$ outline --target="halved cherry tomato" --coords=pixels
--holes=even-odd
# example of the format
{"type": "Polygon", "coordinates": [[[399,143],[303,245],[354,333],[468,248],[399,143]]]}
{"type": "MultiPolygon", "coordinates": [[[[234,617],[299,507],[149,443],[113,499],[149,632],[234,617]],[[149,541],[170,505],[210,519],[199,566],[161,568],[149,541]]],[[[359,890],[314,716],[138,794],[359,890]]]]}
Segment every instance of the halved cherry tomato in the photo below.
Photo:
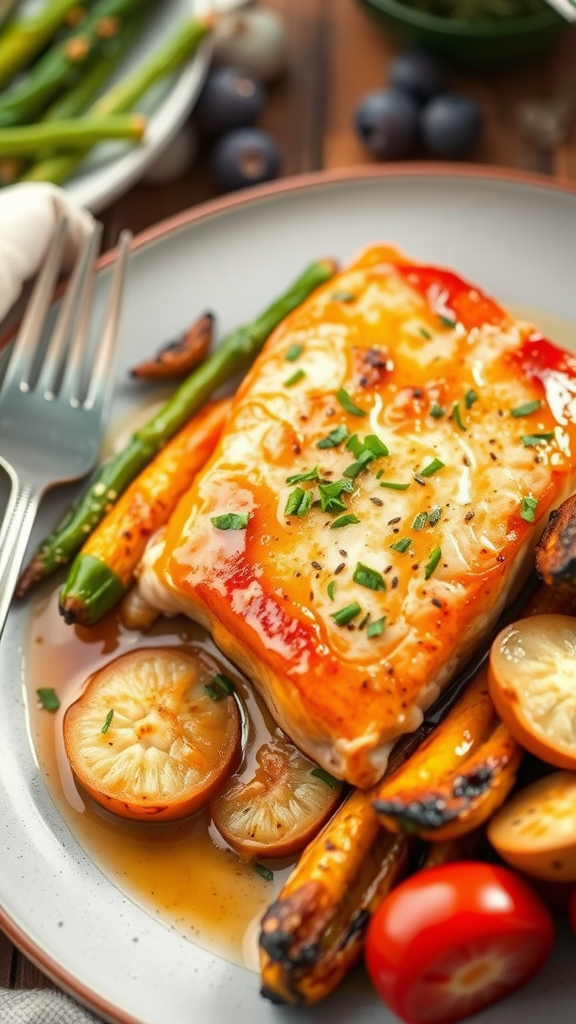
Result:
{"type": "Polygon", "coordinates": [[[491,646],[489,676],[490,694],[498,713],[517,742],[542,760],[559,768],[576,770],[576,617],[558,614],[540,614],[512,623],[499,633],[491,646]]]}
{"type": "Polygon", "coordinates": [[[554,939],[554,927],[550,913],[530,887],[506,868],[481,862],[470,861],[444,864],[418,872],[398,885],[377,909],[368,927],[365,956],[368,973],[378,993],[391,1010],[409,1024],[450,1024],[480,1010],[520,987],[539,971],[550,953],[554,939]]]}
{"type": "Polygon", "coordinates": [[[558,771],[553,772],[523,788],[511,798],[490,821],[487,831],[489,841],[508,864],[530,875],[554,882],[576,882],[576,772],[558,771]]]}

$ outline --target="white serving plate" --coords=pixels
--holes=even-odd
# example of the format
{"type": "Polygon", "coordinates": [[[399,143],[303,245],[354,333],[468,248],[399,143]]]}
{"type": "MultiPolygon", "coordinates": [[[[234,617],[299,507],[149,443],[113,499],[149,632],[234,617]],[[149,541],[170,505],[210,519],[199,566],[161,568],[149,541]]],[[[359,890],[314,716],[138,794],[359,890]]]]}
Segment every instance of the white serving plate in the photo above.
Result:
{"type": "MultiPolygon", "coordinates": [[[[135,390],[125,371],[144,353],[150,353],[207,308],[217,312],[219,337],[266,306],[315,257],[332,254],[345,263],[370,241],[391,241],[416,259],[451,266],[505,304],[523,305],[576,324],[574,272],[576,265],[576,187],[482,168],[408,165],[286,180],[198,207],[137,237],[128,277],[120,340],[120,363],[113,417],[121,421],[135,404],[135,390]]],[[[204,951],[143,909],[107,879],[82,850],[53,803],[37,765],[27,725],[24,691],[26,665],[23,654],[30,609],[26,602],[11,611],[0,648],[0,924],[16,944],[66,990],[114,1024],[219,1024],[230,1019],[255,1024],[351,1024],[391,1024],[393,1019],[372,994],[361,970],[355,973],[335,995],[311,1010],[275,1007],[258,996],[258,976],[204,951]]],[[[541,1024],[545,1015],[565,1024],[574,1019],[576,940],[567,934],[560,937],[553,956],[541,974],[521,991],[475,1018],[479,1024],[541,1024]]],[[[58,494],[45,505],[34,539],[47,531],[65,500],[58,494]]],[[[101,309],[110,260],[103,258],[96,303],[101,309]]]]}

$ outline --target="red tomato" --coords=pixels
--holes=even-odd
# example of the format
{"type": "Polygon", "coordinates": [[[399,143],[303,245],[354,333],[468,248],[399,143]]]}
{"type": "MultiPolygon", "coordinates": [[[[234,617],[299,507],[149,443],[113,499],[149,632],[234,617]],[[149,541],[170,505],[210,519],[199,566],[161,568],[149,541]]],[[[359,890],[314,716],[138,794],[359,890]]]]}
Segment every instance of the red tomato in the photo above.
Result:
{"type": "Polygon", "coordinates": [[[391,1010],[409,1024],[450,1024],[478,1011],[520,987],[537,973],[548,957],[554,941],[554,926],[548,910],[531,888],[507,868],[472,861],[443,864],[417,873],[398,885],[377,909],[368,928],[366,946],[366,966],[374,987],[391,1010]]]}

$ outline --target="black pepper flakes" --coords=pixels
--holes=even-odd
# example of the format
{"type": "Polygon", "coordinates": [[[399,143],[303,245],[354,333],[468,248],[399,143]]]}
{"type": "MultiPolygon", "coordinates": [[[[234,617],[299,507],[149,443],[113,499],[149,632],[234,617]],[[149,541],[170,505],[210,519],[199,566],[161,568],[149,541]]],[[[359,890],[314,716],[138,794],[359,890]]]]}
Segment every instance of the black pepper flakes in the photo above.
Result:
{"type": "Polygon", "coordinates": [[[469,521],[473,519],[475,515],[475,510],[471,510],[466,513],[465,517],[464,517],[466,521],[469,521]]]}
{"type": "Polygon", "coordinates": [[[432,605],[440,609],[443,607],[442,601],[438,598],[437,597],[433,597],[431,601],[432,605]]]}
{"type": "Polygon", "coordinates": [[[339,553],[342,557],[347,558],[348,556],[348,555],[347,551],[343,549],[339,549],[339,553]]]}
{"type": "Polygon", "coordinates": [[[413,478],[418,484],[422,486],[426,486],[426,480],[420,474],[416,473],[414,473],[413,478]]]}
{"type": "Polygon", "coordinates": [[[342,562],[336,567],[334,571],[334,575],[337,575],[342,572],[345,568],[346,567],[344,562],[342,562]]]}
{"type": "Polygon", "coordinates": [[[312,561],[311,564],[312,567],[317,570],[322,570],[322,566],[319,562],[315,561],[312,561]]]}
{"type": "Polygon", "coordinates": [[[388,525],[393,525],[400,522],[402,517],[398,516],[397,516],[388,521],[388,525]]]}
{"type": "Polygon", "coordinates": [[[371,497],[370,499],[372,503],[379,507],[383,507],[384,503],[380,498],[376,497],[371,497]]]}
{"type": "Polygon", "coordinates": [[[491,459],[495,462],[498,461],[498,457],[497,456],[494,452],[490,452],[489,454],[491,459]]]}
{"type": "Polygon", "coordinates": [[[391,588],[395,590],[398,585],[398,577],[394,576],[391,581],[391,588]]]}

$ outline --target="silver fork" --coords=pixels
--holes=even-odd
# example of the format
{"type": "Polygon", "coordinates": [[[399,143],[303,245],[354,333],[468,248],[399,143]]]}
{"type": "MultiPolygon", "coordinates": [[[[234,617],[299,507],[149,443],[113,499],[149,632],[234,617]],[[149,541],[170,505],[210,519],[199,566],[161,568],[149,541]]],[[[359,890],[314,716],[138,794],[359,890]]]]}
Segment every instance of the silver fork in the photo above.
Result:
{"type": "Polygon", "coordinates": [[[113,386],[115,361],[114,354],[125,271],[129,250],[130,232],[122,233],[97,346],[89,346],[90,316],[94,285],[93,262],[99,246],[101,227],[95,223],[78,256],[54,326],[47,340],[44,328],[62,261],[68,226],[64,218],[58,226],[49,254],[38,277],[10,357],[0,391],[0,464],[9,476],[11,489],[0,532],[0,638],[2,633],[41,499],[51,487],[81,478],[93,468],[98,458],[113,386]]]}

